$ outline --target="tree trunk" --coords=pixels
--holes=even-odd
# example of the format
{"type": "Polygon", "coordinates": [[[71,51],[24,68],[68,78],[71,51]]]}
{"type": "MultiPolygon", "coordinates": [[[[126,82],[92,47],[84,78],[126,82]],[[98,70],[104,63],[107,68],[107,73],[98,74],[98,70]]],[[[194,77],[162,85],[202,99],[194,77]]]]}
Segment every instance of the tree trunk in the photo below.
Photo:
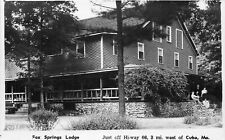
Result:
{"type": "MultiPolygon", "coordinates": [[[[43,86],[44,82],[43,75],[44,74],[43,70],[44,72],[43,66],[44,60],[43,55],[41,52],[40,57],[40,64],[39,62],[40,70],[40,76],[39,74],[40,78],[40,105],[41,109],[44,109],[44,90],[43,92],[44,84],[43,86]]],[[[43,7],[40,8],[41,10],[40,28],[42,31],[43,27],[43,19],[44,21],[43,14],[43,7]]],[[[40,48],[42,52],[43,43],[42,38],[42,37],[41,35],[41,44],[40,48]]]]}
{"type": "Polygon", "coordinates": [[[40,83],[40,87],[41,91],[40,92],[40,105],[41,109],[44,109],[44,94],[43,87],[44,89],[43,81],[43,77],[41,74],[41,76],[40,80],[41,78],[40,83]]]}
{"type": "MultiPolygon", "coordinates": [[[[28,79],[27,84],[27,94],[28,108],[28,114],[32,113],[31,112],[32,107],[31,104],[31,95],[30,88],[31,82],[30,78],[31,74],[30,63],[30,47],[29,49],[27,62],[28,72],[28,77],[27,81],[28,79]]],[[[30,45],[29,43],[28,45],[30,45]]]]}
{"type": "Polygon", "coordinates": [[[40,105],[41,109],[44,109],[44,91],[43,88],[44,90],[44,86],[43,71],[43,60],[44,62],[43,56],[39,56],[41,57],[40,60],[40,105]]]}
{"type": "Polygon", "coordinates": [[[121,4],[121,0],[116,0],[117,12],[117,33],[118,31],[117,35],[118,55],[118,86],[119,90],[118,88],[119,94],[119,112],[120,116],[124,116],[125,114],[125,106],[124,89],[124,66],[123,55],[123,51],[122,34],[122,19],[121,4]]]}

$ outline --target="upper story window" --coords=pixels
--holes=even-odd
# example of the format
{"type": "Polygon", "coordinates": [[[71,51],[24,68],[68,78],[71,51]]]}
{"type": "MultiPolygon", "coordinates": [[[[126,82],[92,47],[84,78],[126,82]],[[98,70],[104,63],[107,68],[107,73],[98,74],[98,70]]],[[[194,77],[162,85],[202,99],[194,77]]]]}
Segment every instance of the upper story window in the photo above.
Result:
{"type": "Polygon", "coordinates": [[[139,43],[137,43],[138,49],[138,59],[140,60],[144,60],[144,43],[137,42],[139,43]]]}
{"type": "Polygon", "coordinates": [[[172,30],[171,26],[166,26],[166,35],[167,33],[166,40],[168,42],[172,42],[172,30]]]}
{"type": "Polygon", "coordinates": [[[83,41],[78,41],[76,44],[76,53],[78,56],[78,58],[82,58],[85,57],[86,53],[85,52],[85,42],[83,41]]]}
{"type": "Polygon", "coordinates": [[[118,53],[118,48],[117,43],[113,38],[113,55],[117,55],[118,53]]]}
{"type": "Polygon", "coordinates": [[[189,69],[193,69],[193,58],[194,57],[190,56],[188,58],[188,67],[189,69]]]}
{"type": "Polygon", "coordinates": [[[183,49],[183,31],[179,29],[176,29],[176,47],[179,48],[183,49]]]}
{"type": "Polygon", "coordinates": [[[163,64],[163,49],[162,48],[158,48],[158,62],[159,64],[163,64]]]}
{"type": "Polygon", "coordinates": [[[153,28],[152,40],[159,42],[162,42],[162,37],[160,37],[160,35],[162,32],[162,26],[156,23],[157,22],[152,22],[152,30],[153,28]]]}
{"type": "Polygon", "coordinates": [[[175,67],[179,67],[179,53],[175,52],[174,53],[174,65],[175,67]]]}

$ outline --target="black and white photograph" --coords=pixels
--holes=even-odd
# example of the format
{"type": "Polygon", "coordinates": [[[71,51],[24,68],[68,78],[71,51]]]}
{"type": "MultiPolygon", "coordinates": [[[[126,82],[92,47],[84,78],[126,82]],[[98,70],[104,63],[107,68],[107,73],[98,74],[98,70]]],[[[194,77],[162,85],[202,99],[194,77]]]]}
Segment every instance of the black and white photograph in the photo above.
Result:
{"type": "MultiPolygon", "coordinates": [[[[223,127],[222,114],[222,77],[221,24],[221,0],[175,1],[121,0],[76,0],[74,1],[2,1],[4,10],[3,26],[4,64],[4,76],[3,91],[5,99],[0,99],[4,104],[4,121],[0,125],[4,125],[3,131],[7,133],[19,132],[50,132],[65,131],[74,132],[86,130],[97,132],[101,130],[144,130],[181,130],[215,129],[221,131],[223,127]]],[[[131,136],[127,135],[110,136],[105,133],[98,139],[105,140],[167,140],[171,139],[176,140],[181,139],[186,140],[217,139],[209,136],[184,135],[166,135],[162,136],[154,135],[131,136]]],[[[30,139],[58,139],[65,139],[82,140],[82,136],[59,136],[47,135],[43,136],[31,135],[30,139]]]]}

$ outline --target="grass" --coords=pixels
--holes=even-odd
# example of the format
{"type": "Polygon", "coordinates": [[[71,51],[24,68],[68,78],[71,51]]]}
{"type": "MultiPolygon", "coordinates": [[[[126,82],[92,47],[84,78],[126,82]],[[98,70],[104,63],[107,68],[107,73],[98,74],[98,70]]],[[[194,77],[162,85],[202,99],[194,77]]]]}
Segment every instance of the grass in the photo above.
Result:
{"type": "Polygon", "coordinates": [[[5,119],[5,129],[6,131],[15,130],[28,130],[30,129],[30,125],[29,124],[27,115],[10,114],[9,114],[6,114],[5,119]]]}
{"type": "Polygon", "coordinates": [[[17,130],[31,130],[30,125],[28,124],[6,124],[5,129],[6,131],[17,130]]]}

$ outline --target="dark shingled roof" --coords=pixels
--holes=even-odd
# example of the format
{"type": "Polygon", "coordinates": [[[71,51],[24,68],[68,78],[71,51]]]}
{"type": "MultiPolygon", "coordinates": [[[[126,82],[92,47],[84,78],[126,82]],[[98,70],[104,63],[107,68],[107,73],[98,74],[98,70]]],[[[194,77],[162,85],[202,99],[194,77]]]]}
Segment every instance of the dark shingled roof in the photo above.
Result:
{"type": "MultiPolygon", "coordinates": [[[[107,30],[112,32],[116,32],[117,30],[117,23],[116,19],[109,19],[104,17],[100,17],[101,16],[97,17],[87,19],[81,20],[80,19],[80,23],[83,25],[83,31],[90,32],[93,32],[91,33],[101,30],[107,30]]],[[[138,25],[143,24],[144,20],[143,20],[136,18],[128,18],[123,21],[123,24],[127,26],[134,26],[138,25]]],[[[84,34],[83,32],[81,33],[84,34]]]]}

